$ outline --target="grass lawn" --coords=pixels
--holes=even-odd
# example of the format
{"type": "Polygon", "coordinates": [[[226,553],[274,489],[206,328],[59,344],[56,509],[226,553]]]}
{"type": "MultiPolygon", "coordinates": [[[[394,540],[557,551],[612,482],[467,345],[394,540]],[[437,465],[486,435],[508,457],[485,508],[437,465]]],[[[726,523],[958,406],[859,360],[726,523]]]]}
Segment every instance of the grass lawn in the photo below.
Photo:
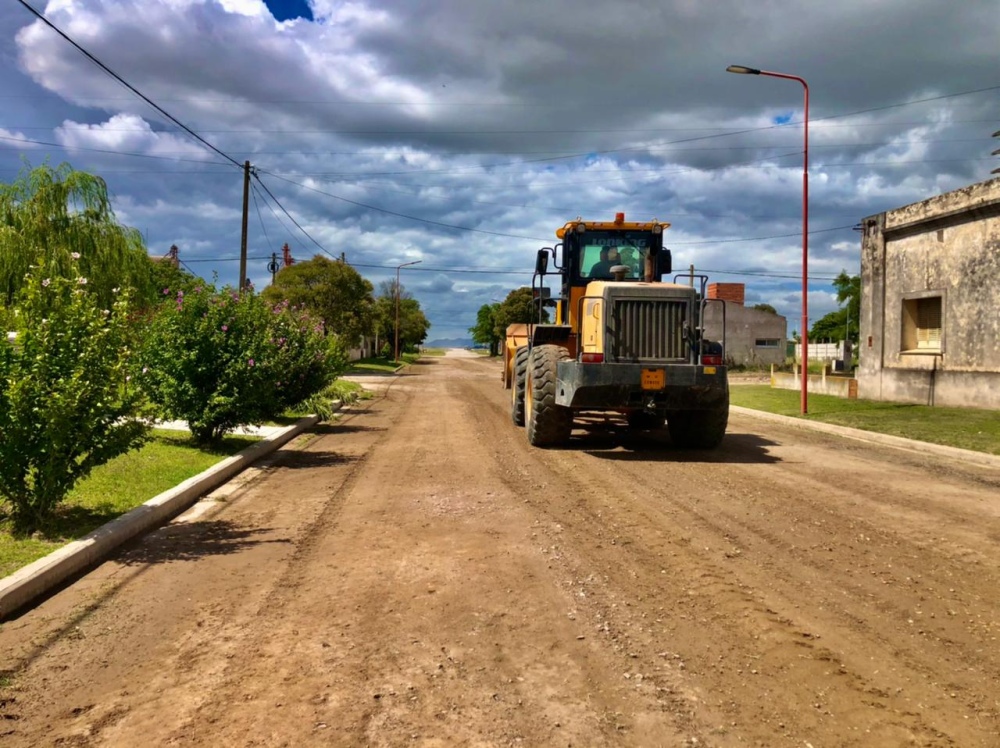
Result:
{"type": "Polygon", "coordinates": [[[121,456],[94,470],[89,477],[77,484],[64,503],[58,507],[56,516],[48,526],[31,537],[21,539],[12,537],[5,522],[0,522],[0,578],[93,530],[256,442],[259,438],[247,436],[229,436],[214,448],[199,448],[194,445],[189,433],[180,431],[154,430],[152,440],[139,450],[121,456]]]}
{"type": "Polygon", "coordinates": [[[402,353],[399,361],[393,362],[384,358],[364,358],[351,362],[345,374],[362,374],[376,372],[394,373],[401,365],[414,364],[422,355],[431,356],[441,356],[445,355],[444,349],[429,349],[421,353],[402,353]]]}
{"type": "MultiPolygon", "coordinates": [[[[833,424],[998,455],[1000,455],[1000,412],[996,411],[961,408],[934,407],[909,404],[847,399],[810,393],[808,401],[809,412],[804,418],[833,424]]],[[[767,385],[742,385],[730,389],[731,404],[788,416],[800,417],[800,393],[796,390],[773,389],[767,385]]]]}
{"type": "Polygon", "coordinates": [[[351,362],[345,374],[362,374],[374,372],[383,372],[390,373],[396,371],[400,364],[391,362],[387,359],[379,358],[364,358],[351,362]]]}

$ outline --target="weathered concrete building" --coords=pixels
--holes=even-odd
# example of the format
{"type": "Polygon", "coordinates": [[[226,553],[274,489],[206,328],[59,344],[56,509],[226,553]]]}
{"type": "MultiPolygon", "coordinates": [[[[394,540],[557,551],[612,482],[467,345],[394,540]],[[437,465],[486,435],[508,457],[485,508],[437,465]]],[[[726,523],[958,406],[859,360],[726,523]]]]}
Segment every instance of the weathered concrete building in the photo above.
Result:
{"type": "MultiPolygon", "coordinates": [[[[746,307],[744,303],[744,284],[730,283],[720,283],[708,285],[706,299],[725,299],[726,357],[731,363],[749,365],[783,364],[786,356],[787,321],[785,317],[768,312],[746,307]]],[[[723,304],[710,303],[706,305],[704,324],[708,339],[722,340],[723,314],[723,304]]]]}
{"type": "Polygon", "coordinates": [[[862,222],[861,311],[860,367],[857,374],[859,398],[950,406],[969,406],[1000,409],[1000,179],[993,179],[867,218],[862,222]]]}

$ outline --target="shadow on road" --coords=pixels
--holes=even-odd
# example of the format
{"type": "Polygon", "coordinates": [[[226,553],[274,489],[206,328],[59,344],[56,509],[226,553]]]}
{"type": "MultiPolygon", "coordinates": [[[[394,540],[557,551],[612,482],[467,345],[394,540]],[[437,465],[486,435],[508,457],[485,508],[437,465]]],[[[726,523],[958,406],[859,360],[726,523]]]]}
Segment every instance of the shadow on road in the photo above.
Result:
{"type": "Polygon", "coordinates": [[[386,427],[374,427],[356,424],[320,424],[310,429],[309,433],[320,435],[335,434],[342,434],[364,432],[378,432],[385,431],[386,427]]]}
{"type": "Polygon", "coordinates": [[[281,452],[271,466],[271,469],[304,469],[329,467],[346,464],[355,461],[354,457],[348,457],[336,452],[325,452],[303,450],[293,451],[286,450],[281,452]]]}
{"type": "Polygon", "coordinates": [[[778,444],[755,434],[727,433],[719,447],[713,450],[686,449],[675,447],[666,431],[635,433],[624,427],[617,429],[603,428],[590,431],[584,429],[576,431],[568,446],[569,449],[581,450],[598,458],[617,461],[661,462],[728,464],[769,464],[783,461],[768,452],[768,447],[778,444]]]}
{"type": "Polygon", "coordinates": [[[260,537],[269,533],[270,528],[240,528],[227,520],[211,520],[188,523],[171,524],[118,555],[117,561],[126,566],[135,566],[176,561],[190,561],[206,557],[238,553],[262,544],[291,543],[288,538],[276,538],[268,539],[260,537]]]}

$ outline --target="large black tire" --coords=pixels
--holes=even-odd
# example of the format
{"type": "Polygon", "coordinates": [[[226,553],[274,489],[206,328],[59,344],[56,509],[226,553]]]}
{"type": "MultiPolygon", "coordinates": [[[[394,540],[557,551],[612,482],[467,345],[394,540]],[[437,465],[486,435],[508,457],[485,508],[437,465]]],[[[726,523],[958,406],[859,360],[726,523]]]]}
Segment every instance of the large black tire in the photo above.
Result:
{"type": "Polygon", "coordinates": [[[570,409],[556,404],[557,365],[560,360],[570,360],[567,348],[555,345],[541,345],[533,348],[530,355],[526,385],[526,421],[528,440],[531,445],[539,447],[557,446],[568,441],[572,430],[573,417],[570,409]]]}
{"type": "Polygon", "coordinates": [[[514,358],[511,401],[511,417],[515,426],[525,426],[525,389],[527,374],[529,351],[528,347],[519,347],[516,351],[514,358]]]}
{"type": "Polygon", "coordinates": [[[627,414],[627,422],[630,429],[637,431],[644,431],[661,429],[664,425],[665,420],[663,416],[657,413],[645,411],[634,411],[627,414]]]}
{"type": "Polygon", "coordinates": [[[729,408],[729,397],[727,392],[724,402],[711,409],[690,410],[673,412],[668,415],[668,428],[673,444],[679,448],[702,449],[714,449],[720,444],[724,436],[728,422],[729,408]]]}

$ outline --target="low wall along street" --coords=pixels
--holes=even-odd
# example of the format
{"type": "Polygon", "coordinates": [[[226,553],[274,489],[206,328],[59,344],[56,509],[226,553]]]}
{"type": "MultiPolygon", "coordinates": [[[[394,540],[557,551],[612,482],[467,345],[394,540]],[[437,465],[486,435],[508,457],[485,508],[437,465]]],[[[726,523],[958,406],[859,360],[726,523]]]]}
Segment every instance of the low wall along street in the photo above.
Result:
{"type": "MultiPolygon", "coordinates": [[[[835,396],[847,399],[857,399],[857,381],[854,377],[836,376],[829,376],[824,372],[821,376],[809,375],[807,379],[809,393],[835,396]]],[[[771,387],[780,389],[799,390],[801,386],[801,379],[798,373],[771,372],[771,387]]]]}

